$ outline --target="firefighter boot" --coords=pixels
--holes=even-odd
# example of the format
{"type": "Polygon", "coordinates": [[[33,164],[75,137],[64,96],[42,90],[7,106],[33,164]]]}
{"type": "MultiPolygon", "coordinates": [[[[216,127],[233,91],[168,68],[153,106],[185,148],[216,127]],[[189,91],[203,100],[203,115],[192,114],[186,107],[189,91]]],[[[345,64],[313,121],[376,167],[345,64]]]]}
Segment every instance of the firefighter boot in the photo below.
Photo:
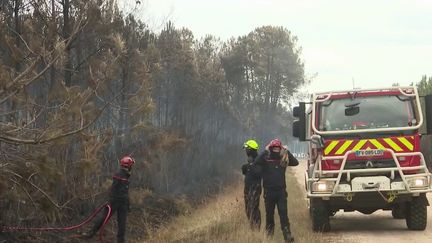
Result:
{"type": "Polygon", "coordinates": [[[294,242],[294,239],[292,235],[289,227],[285,227],[282,231],[283,231],[283,234],[285,242],[289,243],[294,242]]]}

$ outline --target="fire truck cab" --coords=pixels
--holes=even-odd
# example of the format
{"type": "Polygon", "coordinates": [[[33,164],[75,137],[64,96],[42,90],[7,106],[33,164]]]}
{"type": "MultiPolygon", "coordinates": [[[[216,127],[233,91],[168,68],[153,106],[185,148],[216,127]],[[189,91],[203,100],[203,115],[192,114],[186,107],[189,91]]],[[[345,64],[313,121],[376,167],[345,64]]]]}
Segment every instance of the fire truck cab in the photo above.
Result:
{"type": "Polygon", "coordinates": [[[330,231],[330,217],[340,210],[348,211],[358,211],[368,215],[379,209],[391,211],[394,218],[406,220],[407,227],[411,230],[425,230],[427,222],[427,211],[428,201],[425,193],[432,191],[431,176],[424,157],[420,150],[421,135],[432,134],[432,95],[420,98],[416,87],[392,87],[382,89],[356,90],[318,93],[312,95],[310,102],[301,102],[293,110],[293,115],[299,119],[293,122],[293,136],[302,141],[309,141],[309,155],[307,169],[305,173],[305,185],[310,205],[310,212],[314,231],[330,231]],[[425,127],[427,132],[421,132],[425,127]]]}

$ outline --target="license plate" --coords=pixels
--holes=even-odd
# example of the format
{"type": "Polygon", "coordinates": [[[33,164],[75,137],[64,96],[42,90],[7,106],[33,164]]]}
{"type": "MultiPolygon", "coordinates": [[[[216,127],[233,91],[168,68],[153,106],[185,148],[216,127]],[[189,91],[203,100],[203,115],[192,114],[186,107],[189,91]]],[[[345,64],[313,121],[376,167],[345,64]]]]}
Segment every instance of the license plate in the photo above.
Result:
{"type": "Polygon", "coordinates": [[[384,154],[384,150],[378,149],[371,149],[367,150],[358,150],[355,152],[356,156],[362,157],[369,156],[382,156],[384,154]]]}

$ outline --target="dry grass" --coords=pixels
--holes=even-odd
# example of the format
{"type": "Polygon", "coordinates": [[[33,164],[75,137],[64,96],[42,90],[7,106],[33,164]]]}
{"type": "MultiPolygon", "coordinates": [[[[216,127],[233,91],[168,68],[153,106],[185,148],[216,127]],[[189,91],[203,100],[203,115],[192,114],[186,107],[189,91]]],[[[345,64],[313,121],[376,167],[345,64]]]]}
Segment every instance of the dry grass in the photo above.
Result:
{"type": "Polygon", "coordinates": [[[242,198],[242,192],[239,184],[233,188],[229,188],[212,202],[198,209],[188,216],[179,217],[164,228],[154,233],[148,242],[220,242],[224,241],[229,242],[237,242],[241,239],[247,242],[266,242],[264,234],[260,232],[252,232],[248,227],[244,213],[242,198]]]}
{"type": "MultiPolygon", "coordinates": [[[[190,215],[179,217],[175,219],[165,227],[151,234],[148,242],[170,242],[174,243],[187,242],[252,242],[284,242],[277,217],[275,214],[276,222],[275,235],[273,239],[268,239],[263,231],[256,232],[250,229],[245,216],[244,209],[242,185],[240,183],[230,188],[227,188],[222,194],[213,201],[192,212],[190,215]]],[[[310,219],[306,202],[303,190],[294,177],[293,173],[289,172],[287,177],[289,210],[289,216],[292,230],[297,242],[332,242],[330,238],[319,233],[312,232],[310,219]]],[[[262,224],[262,229],[265,223],[265,215],[263,207],[263,202],[261,202],[262,224]]]]}

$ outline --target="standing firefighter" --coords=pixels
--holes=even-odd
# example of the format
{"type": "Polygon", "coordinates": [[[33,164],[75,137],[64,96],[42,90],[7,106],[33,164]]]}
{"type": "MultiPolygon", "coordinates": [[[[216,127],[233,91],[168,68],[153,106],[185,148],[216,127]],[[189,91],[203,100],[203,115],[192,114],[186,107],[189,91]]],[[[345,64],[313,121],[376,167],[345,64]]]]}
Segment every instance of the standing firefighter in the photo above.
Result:
{"type": "Polygon", "coordinates": [[[244,191],[244,197],[246,213],[248,219],[250,223],[252,229],[259,229],[261,224],[261,216],[259,208],[259,204],[261,192],[261,166],[253,163],[257,156],[259,147],[258,143],[254,140],[249,140],[244,143],[244,147],[247,157],[247,163],[242,166],[242,172],[245,177],[244,184],[245,182],[244,191]]]}
{"type": "MultiPolygon", "coordinates": [[[[109,217],[111,217],[113,213],[117,212],[117,221],[118,225],[117,242],[121,243],[125,242],[126,220],[129,209],[129,179],[131,172],[132,167],[135,162],[135,160],[129,156],[125,156],[119,161],[120,165],[120,170],[114,175],[109,197],[109,203],[112,209],[110,213],[109,217]]],[[[93,237],[96,233],[102,226],[106,217],[109,212],[107,207],[106,207],[102,216],[98,218],[93,227],[88,233],[83,233],[83,237],[88,238],[93,237]]]]}
{"type": "Polygon", "coordinates": [[[287,166],[298,166],[298,161],[282,144],[279,139],[273,139],[266,147],[265,151],[258,156],[255,163],[262,166],[262,173],[263,181],[266,216],[266,230],[268,235],[271,236],[274,234],[274,212],[276,205],[277,207],[280,218],[281,227],[285,241],[290,242],[295,241],[290,230],[290,226],[287,209],[287,198],[285,174],[287,166]]]}

